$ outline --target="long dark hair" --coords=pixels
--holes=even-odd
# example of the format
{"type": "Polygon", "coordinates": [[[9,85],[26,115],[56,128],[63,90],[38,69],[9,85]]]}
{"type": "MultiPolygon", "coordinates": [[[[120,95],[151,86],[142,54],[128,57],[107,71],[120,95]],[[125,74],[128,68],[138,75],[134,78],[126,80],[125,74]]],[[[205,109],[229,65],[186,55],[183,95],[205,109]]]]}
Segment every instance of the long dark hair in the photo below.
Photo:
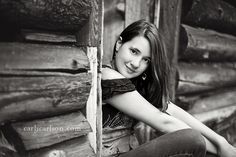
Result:
{"type": "MultiPolygon", "coordinates": [[[[169,97],[168,83],[169,85],[169,61],[168,61],[164,43],[163,38],[154,24],[148,22],[144,20],[140,20],[131,24],[123,30],[123,32],[119,35],[122,39],[122,43],[124,43],[131,40],[132,39],[137,36],[143,36],[149,41],[151,49],[151,62],[149,66],[145,72],[144,72],[147,76],[145,80],[142,79],[142,75],[137,77],[132,79],[132,81],[135,85],[138,92],[146,98],[150,103],[163,111],[167,110],[168,105],[169,97]]],[[[115,47],[113,53],[115,54],[115,47]]]]}

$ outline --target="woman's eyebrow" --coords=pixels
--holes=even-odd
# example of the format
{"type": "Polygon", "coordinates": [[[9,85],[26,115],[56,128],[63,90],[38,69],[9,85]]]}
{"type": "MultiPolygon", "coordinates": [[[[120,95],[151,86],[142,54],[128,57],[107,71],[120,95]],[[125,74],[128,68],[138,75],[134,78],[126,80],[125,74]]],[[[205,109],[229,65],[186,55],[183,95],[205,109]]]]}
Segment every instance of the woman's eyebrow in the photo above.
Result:
{"type": "Polygon", "coordinates": [[[131,48],[135,51],[136,51],[140,53],[141,52],[138,48],[132,47],[131,48]]]}

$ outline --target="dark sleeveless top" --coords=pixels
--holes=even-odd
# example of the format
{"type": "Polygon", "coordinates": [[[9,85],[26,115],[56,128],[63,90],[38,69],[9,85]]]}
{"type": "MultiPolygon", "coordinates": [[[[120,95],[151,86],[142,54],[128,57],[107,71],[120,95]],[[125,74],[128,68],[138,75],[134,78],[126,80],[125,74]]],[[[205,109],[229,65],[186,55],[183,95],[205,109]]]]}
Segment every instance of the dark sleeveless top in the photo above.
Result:
{"type": "MultiPolygon", "coordinates": [[[[115,108],[113,107],[109,104],[103,104],[102,110],[103,112],[103,128],[110,128],[123,127],[128,128],[126,127],[131,127],[132,123],[133,123],[133,119],[129,117],[115,108]]],[[[117,95],[127,93],[125,92],[130,92],[135,90],[135,87],[130,80],[126,78],[121,78],[123,79],[102,80],[101,82],[102,90],[102,99],[105,100],[117,95]]]]}
{"type": "MultiPolygon", "coordinates": [[[[102,150],[102,156],[117,156],[121,153],[124,153],[133,149],[137,148],[139,144],[132,128],[134,124],[135,120],[132,118],[113,107],[109,104],[105,103],[104,102],[102,107],[103,117],[103,128],[102,141],[103,145],[102,150]]],[[[130,80],[126,78],[121,78],[123,79],[102,80],[101,82],[102,92],[102,97],[103,101],[117,95],[122,94],[136,90],[135,89],[135,87],[130,80]]]]}

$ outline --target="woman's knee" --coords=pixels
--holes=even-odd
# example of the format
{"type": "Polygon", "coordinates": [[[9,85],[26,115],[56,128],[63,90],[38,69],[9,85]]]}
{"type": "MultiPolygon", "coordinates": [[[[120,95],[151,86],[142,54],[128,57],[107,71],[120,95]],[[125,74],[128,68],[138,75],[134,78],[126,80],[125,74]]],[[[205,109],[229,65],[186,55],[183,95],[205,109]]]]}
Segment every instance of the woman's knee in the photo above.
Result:
{"type": "Polygon", "coordinates": [[[184,133],[183,137],[186,141],[187,139],[187,142],[196,148],[196,147],[200,149],[206,149],[206,144],[204,139],[200,132],[197,131],[193,129],[186,129],[184,130],[183,131],[183,135],[184,133]]]}

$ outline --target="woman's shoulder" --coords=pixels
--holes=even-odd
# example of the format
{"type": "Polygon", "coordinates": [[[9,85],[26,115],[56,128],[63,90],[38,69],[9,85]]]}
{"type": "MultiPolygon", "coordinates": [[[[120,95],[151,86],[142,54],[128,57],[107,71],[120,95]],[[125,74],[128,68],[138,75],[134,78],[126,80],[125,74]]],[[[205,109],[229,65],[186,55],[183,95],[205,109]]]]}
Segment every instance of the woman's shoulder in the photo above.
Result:
{"type": "Polygon", "coordinates": [[[126,78],[124,76],[115,70],[107,67],[103,67],[105,68],[102,68],[102,80],[110,80],[117,79],[121,79],[126,78]]]}

